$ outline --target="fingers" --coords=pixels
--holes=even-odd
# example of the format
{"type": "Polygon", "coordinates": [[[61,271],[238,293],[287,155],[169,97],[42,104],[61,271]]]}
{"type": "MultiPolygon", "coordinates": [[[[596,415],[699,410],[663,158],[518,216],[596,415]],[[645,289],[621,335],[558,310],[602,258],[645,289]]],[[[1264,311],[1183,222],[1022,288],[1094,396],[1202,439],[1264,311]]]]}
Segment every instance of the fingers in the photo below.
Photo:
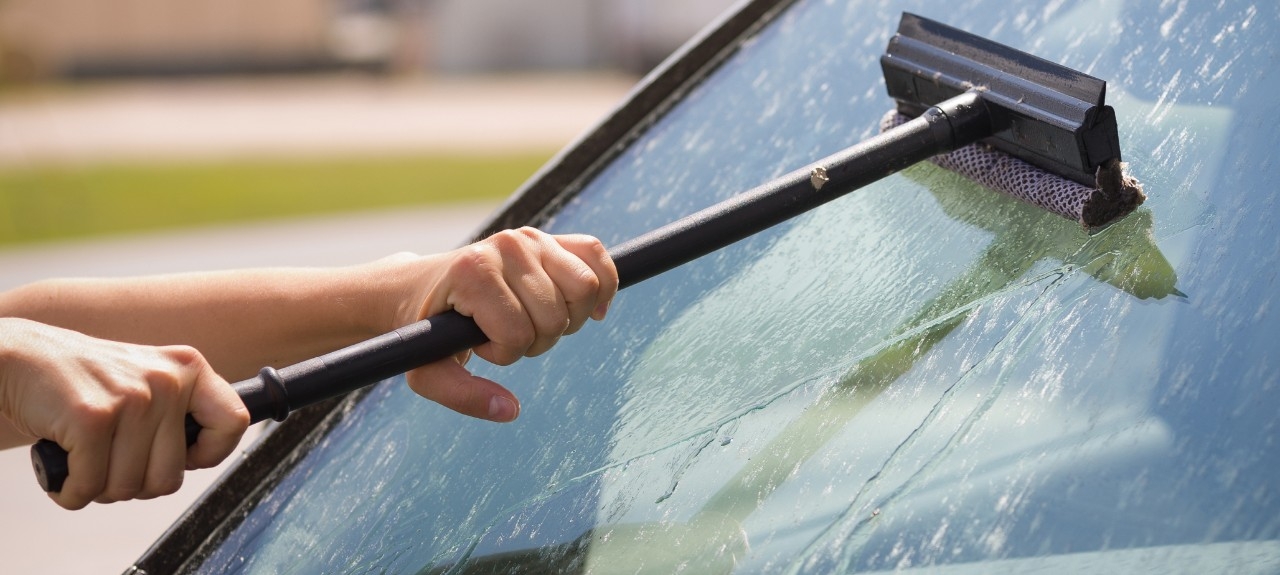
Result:
{"type": "Polygon", "coordinates": [[[61,491],[48,496],[66,509],[81,509],[91,502],[107,503],[135,499],[149,499],[173,493],[181,486],[185,469],[212,466],[232,452],[248,423],[249,415],[235,393],[194,349],[182,346],[157,348],[107,342],[80,335],[61,335],[68,347],[34,362],[43,370],[30,372],[41,376],[23,381],[23,392],[32,391],[20,416],[23,427],[36,435],[56,440],[68,453],[68,474],[61,491]],[[188,450],[184,430],[187,411],[196,412],[197,420],[210,429],[188,450]]]}
{"type": "Polygon", "coordinates": [[[68,476],[60,493],[50,495],[58,504],[69,509],[79,509],[91,502],[107,503],[135,499],[147,499],[171,493],[180,486],[185,455],[185,445],[172,446],[164,441],[166,410],[181,410],[185,403],[183,370],[154,348],[101,341],[90,350],[94,357],[71,357],[71,364],[78,368],[61,374],[71,380],[52,383],[65,385],[71,394],[65,404],[58,406],[61,418],[70,422],[63,433],[53,436],[68,452],[68,476]]]}
{"type": "MultiPolygon", "coordinates": [[[[563,335],[577,333],[589,319],[603,320],[619,285],[617,270],[606,249],[596,238],[585,235],[550,235],[529,227],[504,231],[454,253],[450,264],[422,307],[421,319],[451,308],[474,319],[489,341],[475,348],[473,353],[497,365],[508,365],[523,357],[540,355],[554,346],[563,335]]],[[[464,369],[465,360],[442,361],[408,373],[409,386],[417,393],[463,414],[494,421],[510,421],[519,415],[519,402],[512,393],[494,382],[473,376],[464,369]]]]}
{"type": "Polygon", "coordinates": [[[569,309],[560,290],[543,265],[548,259],[555,265],[564,265],[564,258],[549,253],[557,244],[544,234],[530,228],[498,233],[485,241],[498,258],[497,265],[501,275],[486,287],[493,294],[477,302],[474,318],[491,342],[476,348],[476,354],[493,363],[507,365],[522,357],[539,355],[555,344],[571,323],[569,309]]]}
{"type": "Polygon", "coordinates": [[[59,444],[68,452],[67,464],[70,471],[60,492],[48,494],[51,499],[60,506],[70,510],[81,509],[100,496],[106,489],[108,465],[111,453],[112,423],[94,412],[87,412],[82,419],[86,433],[66,439],[60,440],[59,444]]]}
{"type": "Polygon", "coordinates": [[[157,365],[149,366],[140,376],[144,378],[145,392],[121,396],[119,410],[121,414],[113,434],[106,484],[103,491],[95,500],[101,504],[135,499],[148,499],[172,493],[181,487],[185,448],[180,434],[175,438],[170,411],[180,410],[186,393],[183,388],[187,378],[181,365],[174,365],[162,356],[153,359],[157,365]]]}
{"type": "Polygon", "coordinates": [[[596,238],[581,235],[553,236],[531,228],[501,232],[467,248],[454,262],[444,282],[448,295],[446,305],[474,319],[490,341],[476,348],[476,354],[490,362],[505,366],[525,356],[536,356],[550,349],[561,336],[577,332],[589,318],[602,319],[617,290],[617,272],[605,249],[596,238]]]}
{"type": "MultiPolygon", "coordinates": [[[[585,322],[585,318],[589,317],[599,322],[605,318],[609,305],[619,289],[619,279],[616,267],[604,246],[597,238],[585,235],[564,235],[554,237],[560,246],[577,257],[579,262],[587,265],[594,277],[594,290],[587,290],[586,293],[569,294],[570,301],[578,301],[584,307],[578,311],[586,313],[576,325],[571,325],[568,333],[575,333],[585,322]]],[[[586,283],[576,283],[573,278],[562,278],[563,284],[585,287],[586,283]]],[[[576,314],[572,317],[580,317],[576,314]]]]}
{"type": "Polygon", "coordinates": [[[508,422],[517,418],[520,410],[520,403],[513,393],[493,381],[471,375],[459,361],[443,360],[410,372],[406,377],[409,387],[418,394],[457,412],[473,417],[498,422],[508,422]]]}

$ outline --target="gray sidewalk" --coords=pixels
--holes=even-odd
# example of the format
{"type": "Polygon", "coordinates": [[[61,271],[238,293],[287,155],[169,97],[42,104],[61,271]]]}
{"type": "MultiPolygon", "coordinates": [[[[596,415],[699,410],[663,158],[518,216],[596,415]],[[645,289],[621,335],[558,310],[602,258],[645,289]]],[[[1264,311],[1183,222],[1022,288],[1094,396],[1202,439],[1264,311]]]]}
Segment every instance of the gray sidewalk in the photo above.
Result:
{"type": "MultiPolygon", "coordinates": [[[[401,152],[415,150],[544,150],[561,148],[620,102],[632,80],[615,77],[527,77],[379,83],[342,78],[302,81],[110,85],[49,99],[0,100],[0,165],[130,159],[209,158],[244,156],[401,152]]],[[[492,202],[427,209],[368,213],[0,250],[0,290],[44,277],[138,274],[266,265],[340,265],[365,261],[399,251],[433,252],[458,246],[498,204],[492,202]]],[[[26,449],[0,451],[0,573],[120,573],[148,548],[222,471],[218,469],[191,473],[179,494],[158,500],[97,505],[75,512],[63,511],[45,498],[33,480],[26,449]]]]}

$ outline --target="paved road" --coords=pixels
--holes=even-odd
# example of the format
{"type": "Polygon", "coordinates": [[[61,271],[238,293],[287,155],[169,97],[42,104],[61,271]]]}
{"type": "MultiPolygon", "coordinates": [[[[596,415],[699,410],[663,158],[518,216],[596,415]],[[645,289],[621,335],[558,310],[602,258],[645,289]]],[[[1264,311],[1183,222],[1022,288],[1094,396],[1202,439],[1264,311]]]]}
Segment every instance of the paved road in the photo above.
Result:
{"type": "MultiPolygon", "coordinates": [[[[110,85],[55,97],[39,96],[0,99],[0,170],[4,165],[132,159],[206,158],[454,149],[559,149],[613,108],[631,86],[630,78],[536,77],[383,83],[348,78],[301,81],[110,85]]],[[[403,250],[426,252],[452,248],[470,236],[496,203],[423,210],[387,212],[50,245],[0,252],[0,290],[50,276],[121,275],[266,265],[339,265],[359,262],[403,250]]],[[[153,501],[121,503],[66,513],[43,497],[30,474],[26,450],[0,450],[0,573],[119,573],[141,555],[215,478],[220,470],[191,473],[179,494],[153,501]]]]}

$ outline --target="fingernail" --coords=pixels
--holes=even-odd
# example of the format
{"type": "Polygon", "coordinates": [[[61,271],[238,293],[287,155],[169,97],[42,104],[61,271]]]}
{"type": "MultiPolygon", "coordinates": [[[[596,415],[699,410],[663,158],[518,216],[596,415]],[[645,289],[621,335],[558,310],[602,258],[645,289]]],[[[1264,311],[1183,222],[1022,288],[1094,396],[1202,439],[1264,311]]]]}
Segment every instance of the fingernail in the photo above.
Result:
{"type": "Polygon", "coordinates": [[[495,396],[491,398],[489,405],[489,419],[494,421],[507,422],[515,419],[518,412],[517,406],[510,399],[500,396],[495,396]]]}

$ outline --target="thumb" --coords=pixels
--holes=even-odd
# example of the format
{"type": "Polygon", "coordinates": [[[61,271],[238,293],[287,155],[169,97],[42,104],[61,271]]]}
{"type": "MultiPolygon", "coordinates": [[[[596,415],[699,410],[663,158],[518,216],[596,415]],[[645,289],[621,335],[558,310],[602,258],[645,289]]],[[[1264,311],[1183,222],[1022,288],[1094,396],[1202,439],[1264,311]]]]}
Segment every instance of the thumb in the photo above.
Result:
{"type": "Polygon", "coordinates": [[[232,386],[216,373],[208,363],[202,360],[195,366],[197,373],[189,401],[188,410],[201,427],[196,443],[187,449],[187,469],[212,468],[233,452],[250,423],[250,414],[232,386]]]}

